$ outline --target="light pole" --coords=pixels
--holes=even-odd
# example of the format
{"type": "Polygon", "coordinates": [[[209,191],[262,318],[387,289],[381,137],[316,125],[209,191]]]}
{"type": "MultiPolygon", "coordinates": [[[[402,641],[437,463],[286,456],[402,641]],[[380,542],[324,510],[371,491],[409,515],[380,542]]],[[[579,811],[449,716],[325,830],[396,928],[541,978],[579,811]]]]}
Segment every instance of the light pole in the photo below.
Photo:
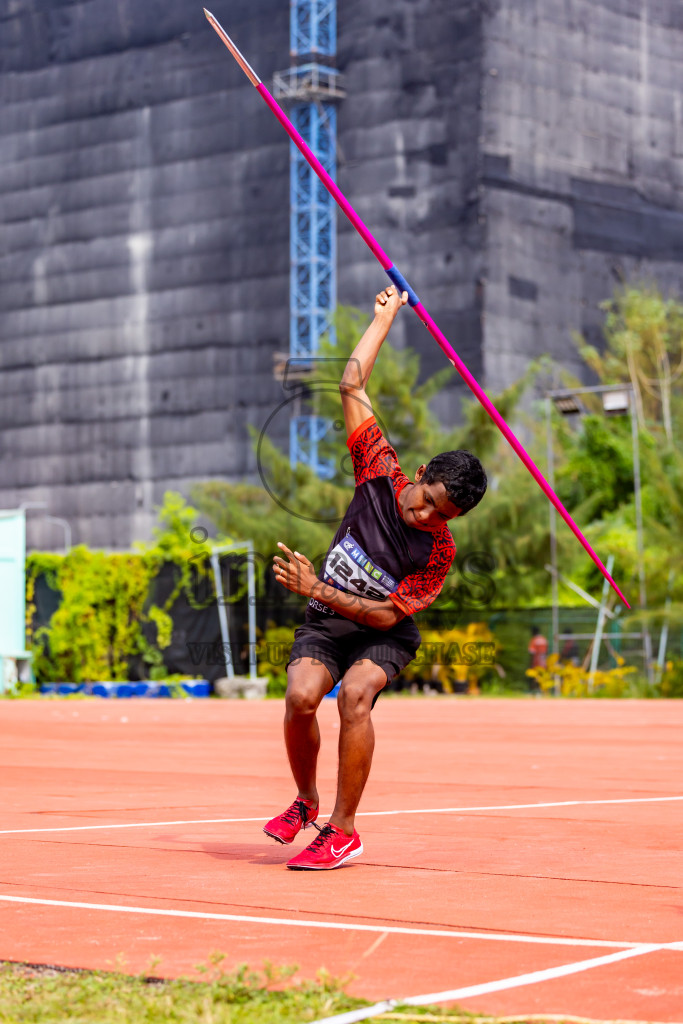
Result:
{"type": "MultiPolygon", "coordinates": [[[[72,545],[72,532],[70,524],[67,520],[44,513],[43,518],[47,521],[60,525],[64,531],[64,537],[65,555],[70,552],[72,545]]],[[[20,510],[30,510],[47,509],[49,506],[47,502],[39,501],[25,501],[19,506],[20,510]]]]}
{"type": "MultiPolygon", "coordinates": [[[[631,422],[632,454],[636,524],[636,537],[639,586],[639,606],[641,611],[645,610],[647,602],[644,557],[642,500],[638,432],[634,393],[631,383],[552,390],[546,393],[546,412],[548,471],[550,484],[554,487],[554,456],[552,438],[552,405],[563,415],[580,414],[584,411],[579,400],[580,395],[593,394],[601,397],[604,412],[608,415],[630,414],[631,422]]],[[[559,609],[556,530],[557,524],[555,509],[550,505],[550,556],[552,587],[552,609],[553,653],[559,653],[559,609]]],[[[649,683],[653,681],[652,650],[650,632],[644,624],[642,630],[643,649],[646,671],[649,683]]]]}
{"type": "Polygon", "coordinates": [[[19,509],[23,511],[33,509],[44,509],[48,508],[48,503],[40,501],[27,501],[23,502],[19,505],[19,509]]]}
{"type": "Polygon", "coordinates": [[[45,515],[44,517],[47,521],[55,523],[61,526],[64,532],[65,555],[70,552],[72,545],[72,536],[71,527],[67,520],[49,515],[45,515]]]}
{"type": "MultiPolygon", "coordinates": [[[[559,654],[559,594],[557,564],[557,515],[554,505],[550,503],[549,508],[550,530],[550,548],[552,603],[552,653],[559,654]]],[[[555,490],[554,473],[554,459],[552,429],[552,394],[546,398],[547,453],[549,485],[555,490]]]]}

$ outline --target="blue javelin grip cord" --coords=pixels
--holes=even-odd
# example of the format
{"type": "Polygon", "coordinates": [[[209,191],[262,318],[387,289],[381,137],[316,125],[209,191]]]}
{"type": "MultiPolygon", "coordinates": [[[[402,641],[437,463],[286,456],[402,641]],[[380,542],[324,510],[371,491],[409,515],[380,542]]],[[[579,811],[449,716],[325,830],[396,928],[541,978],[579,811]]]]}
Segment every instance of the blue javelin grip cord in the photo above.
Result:
{"type": "Polygon", "coordinates": [[[384,269],[391,280],[397,287],[400,295],[405,290],[408,294],[408,304],[412,307],[418,305],[420,301],[416,293],[407,281],[396,267],[392,266],[384,269]]]}

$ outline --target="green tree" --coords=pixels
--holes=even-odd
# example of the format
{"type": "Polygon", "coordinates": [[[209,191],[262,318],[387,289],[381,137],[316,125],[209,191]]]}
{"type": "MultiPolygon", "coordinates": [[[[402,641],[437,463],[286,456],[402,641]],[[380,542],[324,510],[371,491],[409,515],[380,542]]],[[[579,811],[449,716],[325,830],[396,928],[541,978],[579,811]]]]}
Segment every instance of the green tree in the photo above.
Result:
{"type": "MultiPolygon", "coordinates": [[[[602,306],[606,314],[604,329],[605,347],[602,353],[577,338],[581,354],[603,384],[630,383],[633,387],[639,439],[648,604],[657,608],[668,596],[670,575],[674,581],[674,614],[680,617],[683,594],[683,551],[679,540],[683,532],[683,457],[679,448],[683,423],[683,303],[673,298],[665,299],[654,284],[627,283],[617,288],[613,297],[602,306]]],[[[607,555],[612,552],[634,585],[637,575],[636,518],[632,463],[630,425],[626,418],[588,415],[577,433],[560,426],[566,460],[559,474],[564,495],[592,520],[589,536],[607,555]]]]}
{"type": "MultiPolygon", "coordinates": [[[[639,427],[641,430],[662,429],[668,445],[673,446],[675,436],[674,411],[675,391],[679,397],[683,373],[683,306],[676,298],[665,299],[654,284],[624,284],[617,288],[613,297],[602,305],[606,315],[604,333],[607,345],[601,356],[594,347],[581,345],[582,355],[604,383],[616,383],[629,380],[633,387],[639,427]]],[[[678,423],[680,429],[680,407],[678,423]]]]}

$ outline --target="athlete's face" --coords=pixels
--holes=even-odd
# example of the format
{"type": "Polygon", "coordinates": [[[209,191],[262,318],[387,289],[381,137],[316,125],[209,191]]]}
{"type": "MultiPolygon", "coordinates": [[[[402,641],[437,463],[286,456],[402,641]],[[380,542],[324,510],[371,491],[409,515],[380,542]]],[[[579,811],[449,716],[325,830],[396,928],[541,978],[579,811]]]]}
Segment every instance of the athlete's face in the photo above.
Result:
{"type": "Polygon", "coordinates": [[[428,483],[423,482],[424,473],[426,468],[423,464],[418,470],[415,476],[415,483],[406,485],[399,498],[399,503],[403,520],[407,525],[424,530],[436,530],[446,522],[460,514],[460,509],[448,499],[445,488],[442,482],[428,483]]]}

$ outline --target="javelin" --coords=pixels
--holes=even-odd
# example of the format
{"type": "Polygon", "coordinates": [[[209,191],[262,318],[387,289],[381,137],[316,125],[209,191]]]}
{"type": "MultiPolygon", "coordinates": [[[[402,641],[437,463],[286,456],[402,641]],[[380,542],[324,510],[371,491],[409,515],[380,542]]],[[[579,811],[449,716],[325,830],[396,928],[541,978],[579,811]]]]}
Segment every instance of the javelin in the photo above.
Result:
{"type": "Polygon", "coordinates": [[[370,249],[399,292],[406,291],[409,297],[408,302],[464,381],[479,401],[591,558],[628,609],[630,605],[593,548],[529,455],[420,301],[414,290],[385,253],[336,184],[292,124],[284,112],[214,16],[204,7],[206,17],[247,77],[273,113],[314,171],[370,249]]]}

